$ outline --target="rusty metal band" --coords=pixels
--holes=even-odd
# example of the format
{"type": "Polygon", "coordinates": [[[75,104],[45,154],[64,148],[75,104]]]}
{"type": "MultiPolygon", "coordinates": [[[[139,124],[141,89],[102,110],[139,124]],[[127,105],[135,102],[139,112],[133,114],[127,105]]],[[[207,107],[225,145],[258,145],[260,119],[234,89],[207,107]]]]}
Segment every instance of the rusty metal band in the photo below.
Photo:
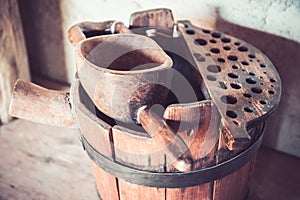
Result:
{"type": "Polygon", "coordinates": [[[178,188],[189,187],[198,185],[214,181],[232,173],[239,169],[251,160],[257,152],[262,142],[264,130],[265,130],[264,123],[259,137],[259,138],[248,148],[236,156],[217,165],[185,173],[179,172],[154,172],[141,170],[132,168],[123,164],[118,163],[109,159],[98,152],[90,145],[86,139],[82,135],[82,142],[83,146],[91,160],[92,160],[102,169],[108,173],[115,177],[120,178],[128,182],[136,184],[150,187],[163,188],[178,188]]]}

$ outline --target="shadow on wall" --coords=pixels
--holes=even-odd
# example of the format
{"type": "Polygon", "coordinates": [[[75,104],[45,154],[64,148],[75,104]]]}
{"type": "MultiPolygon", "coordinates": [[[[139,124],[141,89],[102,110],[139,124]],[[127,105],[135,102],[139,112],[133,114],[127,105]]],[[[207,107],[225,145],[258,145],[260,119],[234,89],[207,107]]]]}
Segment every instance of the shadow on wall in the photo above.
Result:
{"type": "Polygon", "coordinates": [[[66,80],[67,83],[67,74],[65,62],[65,56],[63,39],[62,22],[62,14],[59,0],[45,1],[26,0],[28,1],[17,0],[20,6],[20,11],[22,18],[24,33],[26,40],[26,45],[28,52],[29,61],[31,70],[31,74],[34,74],[40,76],[51,77],[52,79],[61,80],[59,81],[66,80]]]}
{"type": "Polygon", "coordinates": [[[264,139],[264,144],[269,147],[300,157],[300,124],[299,120],[300,116],[300,105],[299,107],[300,91],[300,43],[278,36],[234,24],[221,18],[218,9],[216,9],[216,25],[215,23],[216,30],[226,33],[243,40],[251,44],[262,51],[272,62],[276,68],[281,78],[282,84],[282,92],[281,101],[277,111],[270,118],[267,123],[267,127],[264,139]]]}

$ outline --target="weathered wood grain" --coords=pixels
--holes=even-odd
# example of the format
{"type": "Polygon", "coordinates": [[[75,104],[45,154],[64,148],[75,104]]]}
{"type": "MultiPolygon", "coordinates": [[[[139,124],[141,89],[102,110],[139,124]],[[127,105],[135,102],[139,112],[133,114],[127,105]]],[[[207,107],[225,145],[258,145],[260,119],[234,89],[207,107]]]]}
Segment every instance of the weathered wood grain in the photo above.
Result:
{"type": "MultiPolygon", "coordinates": [[[[115,157],[116,161],[131,167],[143,170],[154,171],[164,171],[165,159],[164,147],[163,147],[153,139],[148,136],[147,133],[138,131],[131,130],[121,126],[114,126],[112,130],[115,153],[115,157]]],[[[119,187],[120,199],[124,200],[139,199],[164,199],[165,195],[165,189],[160,187],[160,189],[133,184],[125,181],[121,179],[118,179],[119,187]]]]}
{"type": "Polygon", "coordinates": [[[231,174],[220,179],[214,182],[213,200],[233,199],[238,200],[244,200],[248,196],[249,190],[250,178],[252,175],[254,165],[255,161],[255,158],[254,158],[241,168],[231,174]]]}
{"type": "MultiPolygon", "coordinates": [[[[79,79],[75,78],[72,85],[70,90],[72,99],[72,110],[74,114],[77,128],[79,128],[80,133],[95,150],[102,155],[111,160],[115,160],[113,144],[111,140],[111,130],[112,128],[110,124],[102,119],[97,117],[94,104],[85,92],[80,83],[79,79]]],[[[93,172],[97,190],[102,199],[119,199],[118,194],[118,183],[116,178],[103,170],[96,164],[91,160],[90,162],[93,172]],[[106,188],[110,185],[109,189],[106,188]]]]}
{"type": "MultiPolygon", "coordinates": [[[[256,159],[256,154],[249,162],[239,169],[232,173],[220,179],[214,181],[214,185],[213,198],[214,200],[231,199],[244,199],[247,197],[249,190],[249,184],[254,171],[254,167],[256,159]]],[[[229,150],[227,147],[227,142],[222,133],[220,137],[218,149],[218,155],[216,159],[216,163],[221,163],[237,155],[243,151],[239,149],[229,150]]],[[[249,130],[248,132],[251,137],[253,142],[262,134],[263,126],[264,125],[260,125],[249,130]]]]}
{"type": "Polygon", "coordinates": [[[19,11],[17,0],[0,0],[0,46],[1,44],[0,53],[0,116],[0,124],[9,122],[11,118],[8,113],[8,108],[11,95],[14,84],[17,79],[20,78],[27,80],[30,80],[29,67],[27,56],[27,52],[25,47],[25,43],[21,21],[19,11]]]}
{"type": "Polygon", "coordinates": [[[100,153],[113,161],[113,152],[112,145],[110,139],[111,125],[103,120],[97,117],[96,114],[95,107],[89,98],[80,84],[79,79],[75,78],[73,82],[71,88],[72,105],[72,110],[76,122],[76,126],[79,130],[81,134],[87,141],[91,145],[100,153]]]}
{"type": "MultiPolygon", "coordinates": [[[[220,117],[216,108],[211,101],[196,102],[196,103],[172,105],[167,108],[163,116],[169,120],[173,120],[172,124],[180,123],[176,125],[179,129],[177,133],[184,140],[188,146],[193,159],[194,169],[198,169],[216,165],[215,155],[217,151],[219,134],[220,117]]],[[[212,181],[211,182],[197,186],[174,189],[166,188],[166,199],[212,199],[214,185],[212,181]]]]}
{"type": "Polygon", "coordinates": [[[281,94],[281,80],[275,68],[268,58],[260,51],[246,42],[220,32],[202,29],[194,26],[185,20],[180,27],[180,31],[183,35],[190,51],[193,56],[199,72],[203,78],[204,84],[212,100],[217,107],[222,118],[222,133],[229,149],[245,149],[251,144],[251,138],[246,130],[250,129],[263,121],[275,110],[279,102],[281,94]]]}
{"type": "Polygon", "coordinates": [[[71,110],[71,105],[68,92],[52,90],[47,89],[27,81],[20,79],[16,82],[13,91],[11,101],[9,107],[9,114],[13,116],[37,122],[55,126],[70,127],[74,127],[75,125],[74,119],[71,110]]]}
{"type": "Polygon", "coordinates": [[[149,135],[156,143],[160,145],[166,149],[166,159],[172,161],[172,165],[178,170],[182,172],[187,172],[193,170],[193,161],[190,153],[189,148],[179,135],[173,131],[166,122],[165,120],[158,116],[155,112],[150,109],[146,107],[142,107],[138,112],[139,121],[143,127],[149,135]]]}
{"type": "Polygon", "coordinates": [[[150,10],[142,11],[131,14],[130,19],[130,26],[131,28],[140,27],[156,27],[173,29],[174,24],[174,20],[172,12],[170,9],[152,9],[150,10]]]}
{"type": "Polygon", "coordinates": [[[96,186],[98,193],[101,197],[104,200],[116,200],[120,199],[119,196],[119,183],[118,183],[116,178],[113,176],[109,174],[104,171],[97,165],[92,161],[90,161],[91,166],[92,168],[96,186]]]}

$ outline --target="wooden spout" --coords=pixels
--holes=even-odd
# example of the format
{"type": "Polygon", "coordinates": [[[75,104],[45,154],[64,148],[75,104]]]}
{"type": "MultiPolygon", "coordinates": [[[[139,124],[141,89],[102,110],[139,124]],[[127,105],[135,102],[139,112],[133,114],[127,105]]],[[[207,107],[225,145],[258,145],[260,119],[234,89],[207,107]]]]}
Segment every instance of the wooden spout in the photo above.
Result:
{"type": "Polygon", "coordinates": [[[16,117],[32,121],[55,126],[68,127],[74,127],[74,121],[73,116],[71,112],[71,105],[69,99],[69,93],[60,91],[50,90],[39,86],[30,82],[20,79],[15,84],[9,108],[9,114],[16,117]]]}

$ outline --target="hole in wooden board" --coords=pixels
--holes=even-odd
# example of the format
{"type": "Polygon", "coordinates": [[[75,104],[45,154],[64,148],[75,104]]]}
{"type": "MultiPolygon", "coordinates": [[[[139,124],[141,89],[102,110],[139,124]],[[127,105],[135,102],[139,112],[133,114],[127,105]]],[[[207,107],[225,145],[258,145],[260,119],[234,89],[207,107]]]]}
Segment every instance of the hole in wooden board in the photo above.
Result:
{"type": "Polygon", "coordinates": [[[249,75],[254,76],[255,76],[255,73],[251,72],[249,72],[249,75]]]}
{"type": "Polygon", "coordinates": [[[221,58],[218,58],[217,61],[221,63],[225,63],[225,59],[221,58]]]}
{"type": "Polygon", "coordinates": [[[264,100],[260,100],[260,104],[265,105],[267,102],[264,100]]]}
{"type": "Polygon", "coordinates": [[[240,89],[242,87],[238,84],[234,83],[230,83],[230,86],[234,89],[240,89]]]}
{"type": "Polygon", "coordinates": [[[251,91],[254,93],[258,94],[262,93],[262,89],[259,87],[255,87],[251,88],[251,91]]]}
{"type": "Polygon", "coordinates": [[[220,40],[224,43],[230,43],[231,41],[231,39],[226,37],[224,38],[223,38],[220,40]]]}
{"type": "Polygon", "coordinates": [[[221,34],[217,32],[214,32],[210,35],[212,35],[212,37],[216,38],[220,38],[221,36],[221,34]]]}
{"type": "Polygon", "coordinates": [[[237,113],[236,112],[231,110],[227,110],[226,113],[227,116],[231,118],[237,118],[237,113]]]}
{"type": "Polygon", "coordinates": [[[242,43],[239,42],[235,42],[234,45],[238,46],[242,43]]]}
{"type": "Polygon", "coordinates": [[[195,31],[191,29],[189,29],[185,31],[187,32],[185,33],[192,35],[196,34],[195,33],[195,31]]]}
{"type": "Polygon", "coordinates": [[[260,64],[261,69],[262,68],[265,68],[267,66],[264,64],[260,64]]]}
{"type": "Polygon", "coordinates": [[[238,126],[239,126],[239,123],[238,122],[234,120],[233,123],[238,126]]]}
{"type": "Polygon", "coordinates": [[[213,53],[217,54],[221,52],[220,51],[218,48],[212,48],[210,51],[213,53]]]}
{"type": "Polygon", "coordinates": [[[223,49],[227,51],[232,49],[228,46],[224,46],[223,49]]]}
{"type": "Polygon", "coordinates": [[[233,96],[229,95],[223,95],[225,96],[221,96],[221,101],[226,104],[233,104],[237,103],[237,98],[233,96]]]}
{"type": "Polygon", "coordinates": [[[248,77],[247,79],[246,77],[246,82],[250,84],[256,84],[257,83],[256,79],[252,77],[248,77]]]}
{"type": "Polygon", "coordinates": [[[208,34],[211,33],[211,31],[206,29],[201,30],[204,31],[202,32],[208,34]]]}
{"type": "Polygon", "coordinates": [[[255,57],[255,55],[253,54],[249,54],[248,57],[254,59],[255,57]]]}
{"type": "Polygon", "coordinates": [[[232,69],[238,69],[238,68],[235,64],[234,66],[233,64],[232,69]]]}
{"type": "Polygon", "coordinates": [[[244,46],[240,46],[239,48],[238,46],[238,50],[242,52],[244,52],[248,51],[248,48],[244,46]]]}
{"type": "Polygon", "coordinates": [[[233,55],[229,55],[228,58],[229,60],[233,61],[237,61],[238,59],[238,57],[233,55]]]}
{"type": "Polygon", "coordinates": [[[276,93],[272,90],[267,91],[270,93],[268,94],[274,94],[276,93]]]}
{"type": "Polygon", "coordinates": [[[248,107],[244,107],[244,111],[248,112],[249,113],[254,112],[254,109],[252,107],[246,106],[248,107]]]}
{"type": "Polygon", "coordinates": [[[208,71],[213,73],[217,73],[221,72],[221,70],[220,66],[216,65],[208,65],[207,68],[208,71]]]}
{"type": "Polygon", "coordinates": [[[234,73],[228,73],[228,75],[229,77],[234,79],[238,78],[238,75],[234,73]]]}
{"type": "Polygon", "coordinates": [[[246,66],[250,64],[246,61],[242,61],[241,63],[246,66]]]}
{"type": "Polygon", "coordinates": [[[274,82],[275,84],[276,80],[271,78],[270,80],[273,84],[274,82]]]}
{"type": "Polygon", "coordinates": [[[216,77],[211,75],[208,75],[206,76],[209,81],[216,81],[218,79],[216,77]]]}
{"type": "Polygon", "coordinates": [[[222,89],[227,89],[227,87],[225,83],[226,82],[219,81],[219,84],[222,89]]]}
{"type": "Polygon", "coordinates": [[[205,56],[204,58],[201,54],[197,53],[192,54],[194,55],[197,61],[201,62],[205,62],[205,56]]]}
{"type": "Polygon", "coordinates": [[[204,46],[207,45],[207,41],[203,39],[199,38],[197,39],[195,39],[194,42],[196,45],[204,46]]]}
{"type": "Polygon", "coordinates": [[[243,96],[247,98],[251,98],[252,96],[252,95],[248,93],[244,93],[243,96]]]}

